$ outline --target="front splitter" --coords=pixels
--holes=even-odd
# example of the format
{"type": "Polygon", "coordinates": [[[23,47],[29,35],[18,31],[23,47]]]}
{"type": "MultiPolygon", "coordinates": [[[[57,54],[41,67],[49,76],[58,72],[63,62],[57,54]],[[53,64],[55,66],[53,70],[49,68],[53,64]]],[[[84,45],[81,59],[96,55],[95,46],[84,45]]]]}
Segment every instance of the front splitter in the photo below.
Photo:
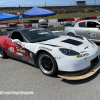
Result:
{"type": "Polygon", "coordinates": [[[78,80],[85,79],[95,74],[100,68],[100,65],[99,67],[84,74],[79,76],[68,76],[70,75],[67,76],[66,74],[62,75],[58,75],[58,77],[60,77],[64,79],[71,80],[78,80]]]}

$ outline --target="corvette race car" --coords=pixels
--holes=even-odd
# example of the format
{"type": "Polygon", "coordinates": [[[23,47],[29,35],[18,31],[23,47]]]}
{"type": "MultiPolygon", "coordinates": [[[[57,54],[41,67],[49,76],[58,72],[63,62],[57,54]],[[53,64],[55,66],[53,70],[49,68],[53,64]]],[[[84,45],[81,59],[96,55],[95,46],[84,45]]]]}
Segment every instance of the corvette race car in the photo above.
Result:
{"type": "Polygon", "coordinates": [[[7,35],[1,36],[0,37],[0,57],[3,58],[8,56],[13,57],[17,59],[22,60],[35,65],[40,68],[40,69],[45,75],[52,76],[56,74],[57,74],[58,71],[71,72],[75,72],[84,70],[90,67],[91,65],[91,61],[94,59],[98,59],[99,57],[99,50],[96,44],[92,42],[84,37],[76,36],[75,37],[69,36],[62,36],[60,37],[52,32],[46,29],[41,28],[37,27],[33,27],[35,28],[26,28],[14,30],[6,36],[7,35]]]}

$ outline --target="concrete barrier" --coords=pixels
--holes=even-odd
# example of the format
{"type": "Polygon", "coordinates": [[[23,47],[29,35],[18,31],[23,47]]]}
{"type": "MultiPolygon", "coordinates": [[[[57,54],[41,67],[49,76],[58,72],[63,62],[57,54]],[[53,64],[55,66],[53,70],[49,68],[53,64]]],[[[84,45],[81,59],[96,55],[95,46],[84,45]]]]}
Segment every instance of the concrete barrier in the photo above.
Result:
{"type": "Polygon", "coordinates": [[[97,19],[100,19],[100,16],[97,16],[97,19]]]}
{"type": "Polygon", "coordinates": [[[49,23],[56,22],[54,23],[58,22],[58,19],[48,19],[48,23],[49,23]]]}

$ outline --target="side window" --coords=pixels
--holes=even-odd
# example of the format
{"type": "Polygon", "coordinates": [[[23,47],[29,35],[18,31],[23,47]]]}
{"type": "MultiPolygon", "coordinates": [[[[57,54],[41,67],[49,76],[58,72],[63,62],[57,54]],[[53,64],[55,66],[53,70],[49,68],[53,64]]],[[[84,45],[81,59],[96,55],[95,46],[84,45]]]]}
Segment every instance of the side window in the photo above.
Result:
{"type": "Polygon", "coordinates": [[[24,42],[24,40],[22,36],[19,32],[13,32],[11,38],[12,39],[18,39],[22,42],[24,42]]]}
{"type": "Polygon", "coordinates": [[[5,35],[5,32],[1,30],[0,31],[0,36],[3,35],[5,35]]]}
{"type": "Polygon", "coordinates": [[[75,24],[74,24],[70,27],[74,27],[75,24]]]}
{"type": "Polygon", "coordinates": [[[12,30],[11,32],[7,31],[6,32],[6,33],[9,39],[10,37],[11,39],[12,30]]]}
{"type": "Polygon", "coordinates": [[[100,25],[99,24],[95,22],[89,22],[91,21],[87,22],[87,27],[91,28],[93,28],[91,27],[96,28],[96,25],[100,25]]]}
{"type": "Polygon", "coordinates": [[[85,27],[85,22],[81,22],[80,24],[79,22],[79,27],[85,27]]]}

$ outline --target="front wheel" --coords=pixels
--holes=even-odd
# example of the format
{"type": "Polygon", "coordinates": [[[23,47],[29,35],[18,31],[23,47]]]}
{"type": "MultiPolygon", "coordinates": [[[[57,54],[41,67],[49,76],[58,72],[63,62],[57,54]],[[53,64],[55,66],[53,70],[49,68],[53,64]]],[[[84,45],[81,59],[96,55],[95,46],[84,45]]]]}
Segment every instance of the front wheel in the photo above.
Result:
{"type": "Polygon", "coordinates": [[[6,58],[7,57],[6,53],[1,45],[0,46],[0,58],[6,58]]]}
{"type": "Polygon", "coordinates": [[[66,35],[72,36],[76,36],[74,34],[70,32],[71,33],[69,33],[66,35]]]}
{"type": "Polygon", "coordinates": [[[53,76],[57,74],[57,65],[55,60],[50,54],[43,52],[45,53],[41,53],[38,58],[38,66],[42,72],[46,75],[51,76],[53,76]]]}

